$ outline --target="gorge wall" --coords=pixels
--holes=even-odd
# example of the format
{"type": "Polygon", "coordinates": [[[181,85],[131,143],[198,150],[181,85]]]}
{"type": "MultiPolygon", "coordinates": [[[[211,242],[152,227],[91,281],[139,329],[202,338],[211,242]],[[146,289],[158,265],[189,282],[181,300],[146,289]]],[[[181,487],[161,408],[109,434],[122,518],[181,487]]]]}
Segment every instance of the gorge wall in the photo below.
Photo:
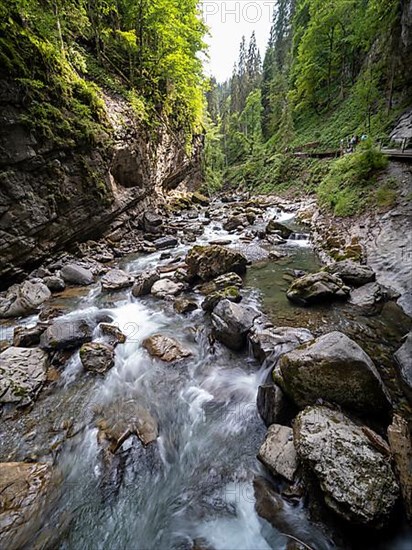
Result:
{"type": "Polygon", "coordinates": [[[136,119],[130,105],[119,95],[101,92],[105,105],[107,124],[99,143],[91,145],[58,145],[55,141],[42,139],[21,122],[26,110],[24,93],[17,82],[3,80],[0,85],[0,275],[3,289],[52,253],[69,247],[74,243],[98,236],[107,228],[110,222],[122,213],[131,209],[136,217],[147,207],[163,200],[164,194],[180,185],[196,187],[200,179],[200,164],[201,136],[194,137],[191,149],[186,146],[185,137],[172,131],[165,122],[158,124],[155,132],[148,133],[136,119]]]}

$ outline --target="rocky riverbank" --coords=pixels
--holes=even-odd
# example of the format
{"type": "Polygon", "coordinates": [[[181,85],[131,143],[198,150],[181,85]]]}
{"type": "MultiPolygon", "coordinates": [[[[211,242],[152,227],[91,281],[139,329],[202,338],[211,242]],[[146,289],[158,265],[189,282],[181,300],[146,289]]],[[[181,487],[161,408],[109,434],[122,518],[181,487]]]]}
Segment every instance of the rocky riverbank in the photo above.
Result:
{"type": "MultiPolygon", "coordinates": [[[[0,520],[6,527],[0,540],[9,546],[41,540],[48,548],[59,540],[86,541],[75,503],[84,489],[78,469],[67,466],[88,456],[102,497],[100,514],[110,501],[119,514],[121,537],[125,494],[137,487],[149,500],[142,506],[161,515],[163,532],[151,513],[145,519],[157,532],[138,531],[148,547],[224,548],[211,522],[236,516],[236,509],[251,502],[256,519],[252,544],[267,544],[281,548],[330,548],[334,546],[378,548],[378,539],[393,540],[393,533],[402,529],[402,518],[411,516],[410,430],[412,385],[410,368],[411,344],[410,322],[388,328],[381,310],[392,311],[397,294],[384,288],[375,270],[353,255],[313,271],[284,267],[287,287],[284,297],[296,321],[288,325],[277,323],[281,311],[262,311],[262,302],[245,282],[245,273],[290,261],[293,245],[308,238],[293,227],[294,212],[308,211],[302,204],[289,204],[274,197],[223,197],[212,201],[196,193],[183,196],[175,193],[168,205],[148,210],[138,216],[123,215],[107,228],[103,239],[84,242],[70,253],[61,253],[31,273],[23,283],[10,287],[0,298],[0,313],[5,337],[1,343],[0,403],[2,407],[0,487],[19,482],[23,487],[16,497],[1,502],[0,520]],[[52,527],[34,511],[45,499],[45,491],[57,498],[52,527]],[[183,547],[169,527],[169,505],[186,517],[179,529],[187,535],[183,547]],[[228,500],[226,493],[233,483],[251,483],[253,498],[228,500]],[[72,485],[66,502],[59,493],[59,483],[50,483],[51,473],[72,485]],[[266,535],[260,517],[268,521],[274,529],[266,535]],[[233,402],[241,407],[233,417],[233,402]]],[[[95,531],[93,506],[88,506],[86,523],[95,531]]],[[[105,537],[115,536],[107,524],[105,537]]]]}

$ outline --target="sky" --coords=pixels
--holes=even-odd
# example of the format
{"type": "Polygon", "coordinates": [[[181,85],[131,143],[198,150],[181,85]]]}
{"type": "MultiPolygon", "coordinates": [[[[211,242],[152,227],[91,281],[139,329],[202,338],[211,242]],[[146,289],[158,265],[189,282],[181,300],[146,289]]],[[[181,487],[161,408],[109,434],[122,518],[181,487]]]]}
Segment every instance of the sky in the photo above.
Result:
{"type": "Polygon", "coordinates": [[[209,60],[204,63],[207,74],[215,76],[218,82],[222,82],[231,76],[234,63],[238,57],[239,46],[242,36],[245,35],[247,42],[254,30],[255,32],[258,46],[263,60],[264,54],[269,36],[271,24],[273,8],[276,0],[239,0],[235,1],[203,0],[201,9],[205,23],[210,29],[210,35],[206,40],[209,45],[209,60]]]}

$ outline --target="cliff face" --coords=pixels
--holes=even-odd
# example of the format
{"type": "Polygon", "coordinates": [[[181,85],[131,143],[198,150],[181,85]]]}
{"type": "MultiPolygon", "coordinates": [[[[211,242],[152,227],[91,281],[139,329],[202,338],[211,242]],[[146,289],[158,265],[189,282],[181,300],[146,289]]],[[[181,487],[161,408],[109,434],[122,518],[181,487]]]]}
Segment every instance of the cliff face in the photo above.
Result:
{"type": "Polygon", "coordinates": [[[25,112],[25,99],[18,86],[9,80],[0,83],[0,275],[2,288],[24,276],[25,272],[38,264],[52,253],[65,248],[76,242],[96,237],[106,229],[111,221],[123,212],[133,208],[136,215],[162,199],[167,191],[180,185],[195,187],[200,180],[200,137],[194,140],[191,154],[186,153],[184,137],[172,133],[165,123],[159,123],[156,130],[149,135],[136,120],[130,106],[120,97],[102,93],[106,106],[108,125],[106,137],[100,144],[93,146],[61,146],[40,139],[20,122],[25,112]]]}

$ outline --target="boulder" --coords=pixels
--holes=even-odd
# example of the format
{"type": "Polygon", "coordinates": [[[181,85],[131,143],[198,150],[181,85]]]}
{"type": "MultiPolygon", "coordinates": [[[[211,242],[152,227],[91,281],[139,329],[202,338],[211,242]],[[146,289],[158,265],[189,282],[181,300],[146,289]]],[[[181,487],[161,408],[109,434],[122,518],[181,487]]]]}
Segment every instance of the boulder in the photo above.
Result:
{"type": "Polygon", "coordinates": [[[282,355],[296,348],[301,345],[314,339],[314,337],[310,331],[303,328],[283,327],[263,326],[259,323],[255,323],[249,335],[249,340],[251,344],[254,356],[262,363],[269,360],[271,364],[275,364],[282,355]]]}
{"type": "Polygon", "coordinates": [[[156,234],[160,233],[162,224],[163,224],[163,217],[154,212],[145,212],[143,219],[143,230],[149,233],[156,234]]]}
{"type": "Polygon", "coordinates": [[[156,334],[145,339],[142,344],[151,356],[158,358],[166,362],[172,362],[177,361],[192,355],[192,351],[181,344],[180,342],[173,338],[160,334],[156,334]]]}
{"type": "Polygon", "coordinates": [[[45,350],[52,351],[67,349],[74,349],[79,347],[83,344],[92,340],[92,329],[86,321],[81,319],[79,320],[64,320],[56,321],[46,329],[46,330],[42,335],[40,341],[40,347],[45,350]]]}
{"type": "Polygon", "coordinates": [[[213,292],[207,295],[201,305],[203,310],[207,312],[212,312],[216,306],[219,302],[225,299],[235,303],[239,303],[242,299],[238,287],[228,287],[223,290],[213,292]]]}
{"type": "Polygon", "coordinates": [[[247,216],[240,215],[236,215],[238,216],[232,216],[223,224],[223,228],[227,231],[232,231],[240,227],[244,227],[244,226],[248,225],[248,221],[246,217],[247,216]]]}
{"type": "Polygon", "coordinates": [[[211,245],[209,246],[196,246],[191,249],[187,255],[185,260],[188,267],[189,276],[198,277],[204,280],[209,280],[226,273],[230,272],[234,272],[238,274],[242,274],[246,271],[247,259],[240,253],[223,247],[218,245],[211,245]]]}
{"type": "Polygon", "coordinates": [[[199,290],[202,294],[207,295],[217,291],[225,290],[228,287],[235,287],[239,289],[243,286],[243,282],[241,277],[235,273],[227,273],[201,285],[199,290]]]}
{"type": "Polygon", "coordinates": [[[51,292],[60,292],[64,290],[66,285],[63,279],[57,276],[45,276],[43,280],[44,284],[48,287],[51,292]]]}
{"type": "Polygon", "coordinates": [[[105,442],[108,446],[108,450],[114,454],[130,436],[134,435],[138,437],[142,444],[146,446],[156,441],[158,434],[158,423],[148,410],[134,399],[123,400],[119,399],[103,407],[98,413],[96,423],[99,430],[98,437],[100,443],[105,442]]]}
{"type": "Polygon", "coordinates": [[[158,238],[154,242],[153,240],[153,244],[157,250],[159,250],[176,247],[178,243],[178,241],[175,237],[171,236],[166,236],[158,238]]]}
{"type": "Polygon", "coordinates": [[[104,343],[91,342],[83,344],[80,350],[80,358],[83,366],[86,370],[102,374],[106,372],[114,366],[114,350],[112,346],[104,343]]]}
{"type": "Polygon", "coordinates": [[[351,291],[349,302],[350,303],[362,309],[365,314],[372,314],[376,312],[379,305],[385,300],[386,296],[385,292],[382,286],[376,282],[372,282],[364,285],[351,291]]]}
{"type": "Polygon", "coordinates": [[[113,291],[123,289],[128,287],[132,285],[134,280],[132,276],[128,273],[122,270],[118,269],[112,269],[105,274],[101,279],[102,289],[106,291],[113,291]]]}
{"type": "Polygon", "coordinates": [[[345,283],[352,286],[358,287],[371,282],[375,281],[375,273],[370,267],[350,260],[343,260],[334,263],[326,267],[325,270],[329,273],[336,275],[345,283]]]}
{"type": "Polygon", "coordinates": [[[198,204],[202,206],[208,206],[210,201],[210,199],[201,193],[197,192],[194,192],[191,197],[191,202],[192,200],[193,204],[198,204]]]}
{"type": "Polygon", "coordinates": [[[199,308],[196,302],[183,298],[179,298],[181,299],[176,299],[174,303],[174,309],[177,313],[184,314],[189,313],[199,308]]]}
{"type": "Polygon", "coordinates": [[[277,424],[273,424],[269,428],[264,442],[260,448],[258,454],[258,459],[275,475],[279,475],[292,482],[294,479],[298,465],[297,456],[293,440],[293,432],[292,428],[287,427],[277,424]]]}
{"type": "Polygon", "coordinates": [[[293,232],[293,231],[284,225],[285,224],[280,223],[273,219],[269,221],[266,227],[266,233],[268,234],[272,234],[274,233],[279,235],[284,239],[288,239],[293,232]]]}
{"type": "Polygon", "coordinates": [[[338,277],[325,272],[318,272],[318,273],[306,275],[294,281],[288,290],[286,295],[290,301],[299,305],[305,306],[326,301],[337,299],[347,299],[351,290],[344,285],[343,281],[338,277]]]}
{"type": "Polygon", "coordinates": [[[298,415],[294,424],[294,444],[299,457],[313,473],[319,482],[327,506],[348,522],[372,526],[381,526],[388,518],[399,496],[399,488],[387,455],[382,452],[387,446],[385,441],[377,434],[356,424],[341,412],[322,406],[315,406],[307,408],[298,415]]]}
{"type": "Polygon", "coordinates": [[[48,491],[51,486],[52,474],[52,466],[47,463],[0,462],[0,492],[1,496],[0,515],[0,547],[12,549],[33,547],[29,538],[42,526],[44,518],[40,512],[49,500],[48,491]]]}
{"type": "Polygon", "coordinates": [[[47,354],[43,351],[39,349],[33,349],[14,347],[10,347],[0,354],[0,403],[12,403],[24,405],[31,402],[37,395],[46,380],[46,375],[48,360],[47,354]]]}
{"type": "Polygon", "coordinates": [[[160,279],[154,283],[151,289],[151,294],[159,298],[170,298],[180,293],[184,288],[184,284],[165,278],[167,279],[160,279]]]}
{"type": "Polygon", "coordinates": [[[39,344],[41,335],[46,329],[48,325],[42,324],[37,324],[36,326],[29,328],[23,326],[19,326],[14,329],[13,340],[13,345],[16,347],[30,347],[35,346],[39,344]]]}
{"type": "Polygon", "coordinates": [[[295,408],[294,406],[284,393],[279,386],[273,383],[270,383],[259,386],[257,396],[257,409],[266,426],[279,423],[288,423],[293,417],[295,412],[295,408]]]}
{"type": "Polygon", "coordinates": [[[126,335],[124,335],[116,325],[105,323],[101,323],[99,326],[102,334],[108,338],[110,345],[114,347],[118,344],[123,344],[126,340],[126,335]]]}
{"type": "Polygon", "coordinates": [[[234,303],[226,298],[218,303],[212,314],[212,322],[214,337],[232,350],[240,350],[246,345],[247,339],[247,335],[255,320],[261,314],[249,306],[245,306],[234,303]]]}
{"type": "Polygon", "coordinates": [[[157,269],[152,270],[148,270],[140,273],[136,276],[134,284],[132,290],[132,296],[137,297],[142,296],[150,294],[151,289],[155,282],[157,282],[160,278],[160,274],[157,269]]]}
{"type": "Polygon", "coordinates": [[[42,304],[51,297],[51,293],[47,286],[41,282],[24,281],[21,285],[15,285],[9,289],[5,298],[0,298],[0,317],[6,318],[24,316],[34,312],[39,309],[40,305],[42,304]]]}
{"type": "Polygon", "coordinates": [[[397,373],[400,380],[401,385],[410,403],[412,404],[412,330],[407,336],[405,342],[394,355],[396,361],[395,364],[397,368],[397,373]]]}
{"type": "Polygon", "coordinates": [[[354,411],[365,414],[380,413],[389,409],[390,403],[381,379],[371,359],[360,346],[342,333],[336,331],[321,336],[314,341],[284,355],[279,360],[279,368],[280,376],[275,374],[276,380],[288,396],[301,408],[314,403],[319,399],[335,403],[354,411]]]}
{"type": "Polygon", "coordinates": [[[407,421],[396,413],[393,418],[392,423],[388,428],[388,438],[391,452],[397,472],[406,512],[408,519],[412,522],[412,440],[410,430],[407,421]]]}
{"type": "Polygon", "coordinates": [[[94,279],[93,275],[91,271],[77,264],[66,264],[61,270],[60,274],[63,279],[66,283],[77,285],[88,285],[92,284],[94,279]]]}

